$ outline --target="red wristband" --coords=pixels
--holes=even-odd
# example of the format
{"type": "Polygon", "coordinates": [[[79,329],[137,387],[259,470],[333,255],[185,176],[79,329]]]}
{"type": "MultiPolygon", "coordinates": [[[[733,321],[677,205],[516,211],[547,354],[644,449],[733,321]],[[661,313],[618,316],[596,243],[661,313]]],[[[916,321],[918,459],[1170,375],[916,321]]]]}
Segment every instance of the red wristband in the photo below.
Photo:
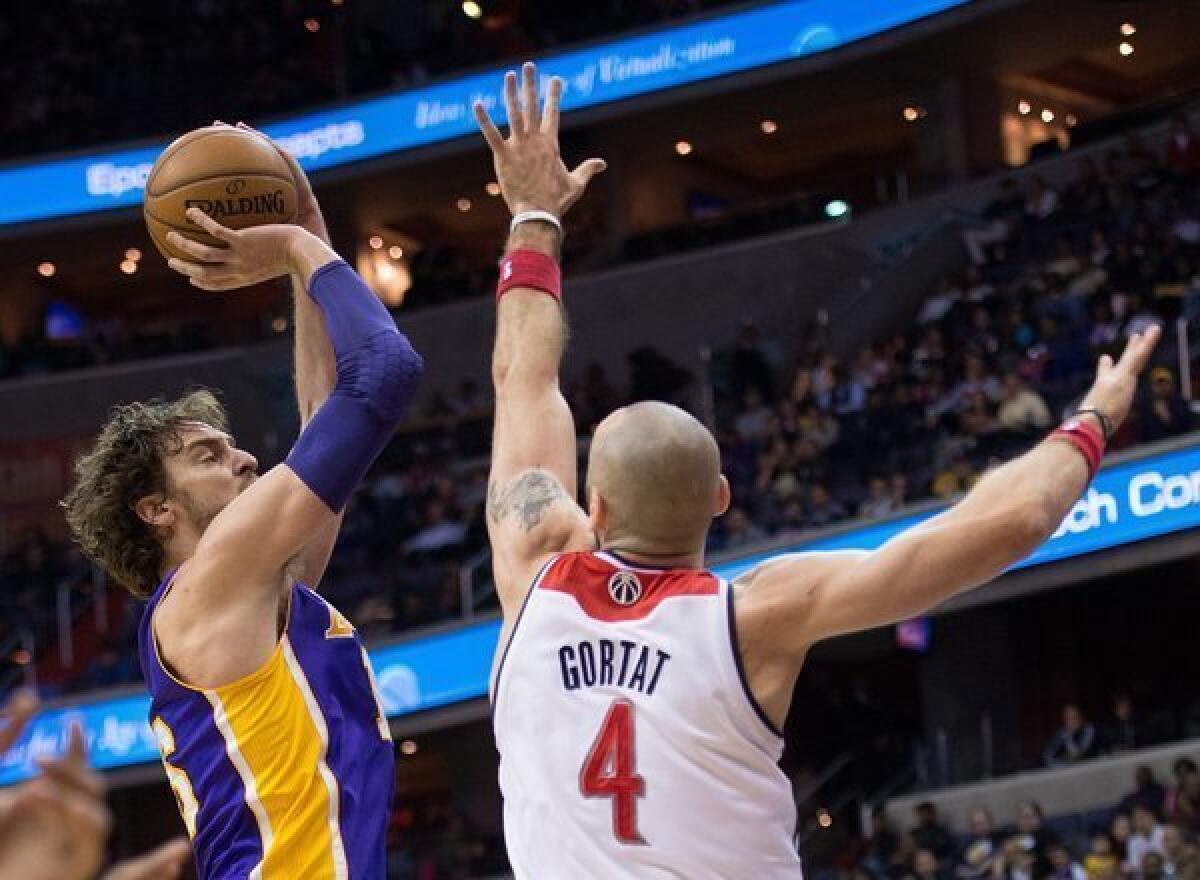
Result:
{"type": "Polygon", "coordinates": [[[517,287],[541,291],[561,302],[561,271],[558,263],[554,258],[533,249],[517,249],[506,255],[499,264],[499,276],[496,294],[497,301],[510,290],[517,287]]]}
{"type": "Polygon", "coordinates": [[[1088,466],[1089,474],[1089,481],[1094,477],[1100,466],[1105,450],[1105,437],[1100,429],[1079,418],[1071,418],[1051,433],[1050,437],[1064,440],[1074,446],[1083,456],[1088,466]]]}

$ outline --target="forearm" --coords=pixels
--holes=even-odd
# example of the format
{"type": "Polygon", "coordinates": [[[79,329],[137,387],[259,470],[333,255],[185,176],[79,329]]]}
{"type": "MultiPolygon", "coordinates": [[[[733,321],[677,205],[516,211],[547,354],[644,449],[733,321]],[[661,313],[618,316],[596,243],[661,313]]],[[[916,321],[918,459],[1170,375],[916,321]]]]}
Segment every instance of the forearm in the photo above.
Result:
{"type": "MultiPolygon", "coordinates": [[[[307,296],[319,311],[336,362],[336,380],[329,398],[305,427],[287,460],[288,465],[333,511],[340,511],[372,462],[382,450],[413,399],[424,364],[377,297],[351,268],[340,261],[329,261],[307,279],[307,296]]],[[[320,252],[314,248],[310,263],[316,262],[320,252]]]]}
{"type": "MultiPolygon", "coordinates": [[[[493,378],[498,398],[557,389],[558,375],[566,337],[566,328],[562,306],[555,298],[539,290],[518,288],[506,293],[498,302],[496,340],[493,355],[493,378]]],[[[560,233],[550,225],[538,222],[520,224],[511,234],[505,249],[506,254],[519,249],[534,250],[557,259],[560,243],[560,233]]]]}
{"type": "Polygon", "coordinates": [[[308,294],[305,284],[298,275],[292,274],[294,310],[294,369],[295,393],[302,426],[307,424],[314,414],[330,395],[336,382],[336,367],[333,349],[326,332],[320,310],[308,294]]]}
{"type": "MultiPolygon", "coordinates": [[[[997,539],[990,544],[995,550],[995,558],[988,567],[1003,570],[1028,555],[1052,535],[1086,488],[1088,481],[1088,466],[1082,455],[1066,441],[1052,437],[1038,444],[1033,450],[987,473],[961,502],[937,519],[953,519],[968,523],[988,521],[992,523],[988,537],[997,539]]],[[[989,578],[1000,571],[986,572],[982,574],[989,578]]],[[[984,553],[984,560],[992,554],[984,553]]]]}

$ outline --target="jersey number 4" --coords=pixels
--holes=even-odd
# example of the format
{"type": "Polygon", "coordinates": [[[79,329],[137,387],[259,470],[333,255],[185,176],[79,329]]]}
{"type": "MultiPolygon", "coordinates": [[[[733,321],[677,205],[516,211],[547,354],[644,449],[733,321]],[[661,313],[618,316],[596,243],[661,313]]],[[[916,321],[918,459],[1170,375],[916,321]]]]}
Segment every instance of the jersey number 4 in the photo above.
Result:
{"type": "Polygon", "coordinates": [[[617,699],[612,704],[582,766],[580,774],[580,786],[584,797],[606,797],[612,799],[613,828],[617,840],[624,844],[646,844],[637,827],[637,798],[644,797],[645,781],[636,771],[635,738],[634,730],[635,712],[633,704],[629,700],[617,699]]]}

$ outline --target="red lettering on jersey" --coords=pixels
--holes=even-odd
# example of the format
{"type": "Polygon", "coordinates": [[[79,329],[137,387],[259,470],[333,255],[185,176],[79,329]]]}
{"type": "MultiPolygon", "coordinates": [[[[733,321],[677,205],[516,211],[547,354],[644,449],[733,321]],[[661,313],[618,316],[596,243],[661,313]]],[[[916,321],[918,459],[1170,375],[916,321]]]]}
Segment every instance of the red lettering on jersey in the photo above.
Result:
{"type": "Polygon", "coordinates": [[[636,765],[633,703],[624,699],[617,699],[612,704],[580,772],[580,788],[585,797],[612,797],[613,829],[618,842],[626,844],[646,844],[637,827],[636,799],[644,796],[645,780],[636,773],[636,765]]]}

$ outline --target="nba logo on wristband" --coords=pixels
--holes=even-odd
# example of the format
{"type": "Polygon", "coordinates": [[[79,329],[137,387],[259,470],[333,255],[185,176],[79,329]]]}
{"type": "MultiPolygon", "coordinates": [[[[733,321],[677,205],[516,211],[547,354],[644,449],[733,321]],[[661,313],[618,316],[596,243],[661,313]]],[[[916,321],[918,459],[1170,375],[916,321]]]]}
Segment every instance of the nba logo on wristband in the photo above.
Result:
{"type": "Polygon", "coordinates": [[[555,259],[539,251],[528,249],[518,249],[505,256],[501,262],[496,296],[498,300],[511,289],[520,288],[543,292],[561,302],[561,271],[555,259]]]}

